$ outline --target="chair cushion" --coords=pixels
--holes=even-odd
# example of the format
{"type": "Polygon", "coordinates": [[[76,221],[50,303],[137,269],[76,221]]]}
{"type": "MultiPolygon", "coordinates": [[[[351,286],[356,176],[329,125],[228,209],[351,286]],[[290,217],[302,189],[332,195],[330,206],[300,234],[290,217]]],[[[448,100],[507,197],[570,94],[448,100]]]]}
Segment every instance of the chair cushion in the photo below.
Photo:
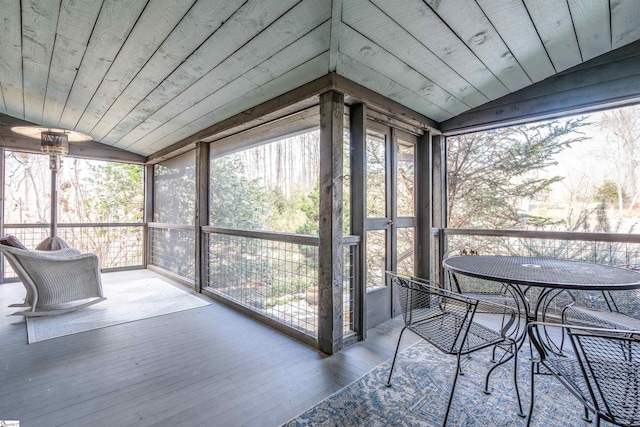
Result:
{"type": "Polygon", "coordinates": [[[0,239],[0,244],[17,248],[19,249],[28,250],[16,236],[12,235],[7,235],[1,238],[0,239]]]}

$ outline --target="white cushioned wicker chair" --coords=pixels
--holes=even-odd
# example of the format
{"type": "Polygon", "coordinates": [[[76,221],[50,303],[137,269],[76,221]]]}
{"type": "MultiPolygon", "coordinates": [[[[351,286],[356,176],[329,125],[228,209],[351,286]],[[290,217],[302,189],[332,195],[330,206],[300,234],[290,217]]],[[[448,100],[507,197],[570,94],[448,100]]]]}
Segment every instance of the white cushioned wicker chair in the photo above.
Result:
{"type": "Polygon", "coordinates": [[[61,314],[94,304],[106,299],[103,294],[99,261],[97,255],[92,253],[82,253],[78,250],[70,248],[54,251],[43,251],[22,249],[4,244],[0,244],[0,250],[5,256],[27,290],[24,304],[11,305],[27,307],[27,310],[13,313],[26,316],[39,316],[61,314]]]}

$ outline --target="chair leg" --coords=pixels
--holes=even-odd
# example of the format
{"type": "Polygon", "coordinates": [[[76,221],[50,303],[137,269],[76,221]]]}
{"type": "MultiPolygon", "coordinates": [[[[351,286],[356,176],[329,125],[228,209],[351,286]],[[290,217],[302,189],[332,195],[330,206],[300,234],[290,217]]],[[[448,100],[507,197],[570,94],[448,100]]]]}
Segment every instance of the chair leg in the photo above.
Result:
{"type": "Polygon", "coordinates": [[[518,408],[519,410],[518,415],[524,418],[525,416],[522,405],[517,378],[518,365],[517,360],[518,362],[517,351],[517,344],[514,340],[512,344],[514,355],[514,369],[513,373],[514,377],[514,383],[518,404],[518,408]]]}
{"type": "Polygon", "coordinates": [[[536,363],[531,362],[531,387],[530,404],[529,411],[527,416],[526,425],[528,427],[530,427],[531,423],[532,415],[534,407],[534,382],[535,374],[536,366],[535,368],[536,363]]]}
{"type": "Polygon", "coordinates": [[[491,393],[489,390],[489,383],[490,377],[494,370],[500,366],[506,363],[518,353],[513,353],[513,349],[511,352],[506,352],[504,353],[511,353],[511,355],[506,357],[502,356],[501,360],[491,367],[487,373],[485,379],[485,384],[484,391],[483,389],[484,394],[490,395],[491,393]]]}
{"type": "Polygon", "coordinates": [[[591,423],[592,421],[588,408],[585,405],[584,410],[584,415],[582,419],[586,422],[591,423]]]}
{"type": "Polygon", "coordinates": [[[445,415],[445,417],[442,426],[445,427],[447,423],[448,418],[450,409],[451,407],[457,381],[459,373],[460,373],[461,361],[461,356],[459,353],[457,356],[457,362],[456,371],[451,389],[446,410],[445,415]]]}
{"type": "Polygon", "coordinates": [[[386,385],[388,387],[392,386],[391,385],[391,379],[396,360],[398,353],[401,341],[402,336],[406,329],[406,325],[401,331],[398,340],[394,356],[386,385]]]}

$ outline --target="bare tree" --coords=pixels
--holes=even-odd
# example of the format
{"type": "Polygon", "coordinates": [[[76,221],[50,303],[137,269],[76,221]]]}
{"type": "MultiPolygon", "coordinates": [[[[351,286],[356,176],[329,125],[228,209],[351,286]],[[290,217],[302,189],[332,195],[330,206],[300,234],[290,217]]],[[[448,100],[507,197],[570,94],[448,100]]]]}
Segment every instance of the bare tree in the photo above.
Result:
{"type": "Polygon", "coordinates": [[[49,198],[50,184],[50,174],[48,164],[48,158],[44,156],[11,151],[7,153],[6,176],[6,195],[5,222],[32,223],[47,223],[50,218],[50,202],[49,198]]]}
{"type": "Polygon", "coordinates": [[[607,138],[613,143],[609,151],[612,155],[615,163],[615,181],[618,187],[618,207],[621,212],[624,208],[625,202],[631,209],[638,197],[638,189],[636,183],[636,170],[638,166],[638,156],[640,149],[638,145],[640,141],[640,107],[632,106],[608,111],[602,114],[602,118],[598,124],[600,129],[607,132],[607,138]]]}

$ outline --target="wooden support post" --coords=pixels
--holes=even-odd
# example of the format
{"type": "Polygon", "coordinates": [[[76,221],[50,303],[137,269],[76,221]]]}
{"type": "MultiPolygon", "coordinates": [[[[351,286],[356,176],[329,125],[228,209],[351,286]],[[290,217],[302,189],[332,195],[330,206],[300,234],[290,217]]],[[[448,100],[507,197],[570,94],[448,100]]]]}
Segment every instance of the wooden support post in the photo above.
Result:
{"type": "Polygon", "coordinates": [[[320,94],[320,189],[319,212],[319,255],[318,284],[319,290],[318,347],[323,353],[332,354],[340,350],[343,345],[343,262],[342,232],[343,198],[343,137],[344,95],[333,90],[320,94]]]}
{"type": "MultiPolygon", "coordinates": [[[[417,249],[416,276],[423,278],[431,278],[431,234],[432,212],[432,155],[431,136],[428,132],[419,138],[416,148],[416,160],[417,166],[416,181],[416,241],[417,249]]],[[[434,203],[436,198],[434,193],[434,203]]]]}
{"type": "Polygon", "coordinates": [[[434,278],[443,284],[445,279],[442,264],[442,260],[445,250],[445,237],[442,232],[446,225],[446,199],[446,162],[445,137],[441,135],[432,136],[431,148],[432,158],[432,168],[430,190],[432,195],[433,205],[429,215],[432,215],[433,239],[432,243],[434,260],[433,270],[434,278]]]}
{"type": "Polygon", "coordinates": [[[196,188],[195,211],[195,275],[194,288],[196,292],[201,292],[203,286],[207,286],[207,263],[206,256],[207,250],[206,234],[202,232],[202,227],[208,225],[209,213],[209,153],[210,143],[198,142],[196,145],[196,188]]]}
{"type": "Polygon", "coordinates": [[[357,265],[360,273],[356,276],[357,282],[354,283],[354,309],[353,313],[354,328],[359,340],[364,340],[366,336],[365,320],[366,306],[366,290],[364,270],[365,260],[365,241],[366,201],[365,184],[366,162],[365,151],[366,129],[366,108],[364,103],[350,105],[350,195],[351,221],[350,234],[360,236],[360,243],[357,248],[357,253],[354,253],[354,261],[357,265]]]}
{"type": "Polygon", "coordinates": [[[144,231],[143,246],[144,260],[143,260],[145,268],[149,265],[151,248],[150,235],[148,224],[149,223],[154,221],[154,165],[148,164],[145,165],[144,178],[144,209],[143,214],[145,226],[144,231]]]}

